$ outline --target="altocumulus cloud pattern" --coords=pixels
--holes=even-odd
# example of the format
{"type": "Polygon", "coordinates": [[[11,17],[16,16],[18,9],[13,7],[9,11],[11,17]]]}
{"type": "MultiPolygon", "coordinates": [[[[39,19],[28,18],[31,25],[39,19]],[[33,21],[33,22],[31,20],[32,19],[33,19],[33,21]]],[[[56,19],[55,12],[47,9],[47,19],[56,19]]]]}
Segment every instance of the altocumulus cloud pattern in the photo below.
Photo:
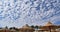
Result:
{"type": "Polygon", "coordinates": [[[25,24],[34,25],[40,25],[41,24],[42,25],[48,21],[49,20],[53,21],[53,23],[57,23],[56,24],[60,22],[59,18],[60,20],[60,0],[0,0],[0,26],[6,26],[13,27],[11,26],[19,27],[25,24]]]}

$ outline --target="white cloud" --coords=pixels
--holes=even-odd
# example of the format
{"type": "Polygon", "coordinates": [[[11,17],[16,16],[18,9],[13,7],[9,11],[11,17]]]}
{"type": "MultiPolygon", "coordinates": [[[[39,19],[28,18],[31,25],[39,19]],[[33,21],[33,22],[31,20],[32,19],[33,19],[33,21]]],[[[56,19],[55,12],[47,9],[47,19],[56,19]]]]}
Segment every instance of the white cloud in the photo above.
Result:
{"type": "MultiPolygon", "coordinates": [[[[3,5],[4,7],[3,7],[4,9],[2,9],[3,10],[3,13],[1,14],[3,17],[5,17],[4,19],[0,20],[0,23],[2,26],[9,26],[9,27],[15,26],[15,27],[19,27],[25,25],[25,24],[29,24],[29,25],[44,25],[50,19],[51,21],[53,21],[54,24],[54,19],[60,18],[58,16],[53,16],[53,17],[50,16],[55,13],[56,10],[55,9],[49,9],[49,10],[44,12],[45,8],[42,8],[42,4],[44,0],[42,0],[42,2],[39,1],[39,0],[36,1],[34,2],[33,2],[35,4],[31,5],[32,4],[32,2],[30,2],[30,0],[22,0],[21,2],[20,0],[17,0],[17,2],[16,3],[14,3],[14,0],[10,0],[8,1],[8,0],[4,0],[4,4],[3,5]],[[5,17],[5,14],[9,14],[10,15],[5,17]],[[10,6],[8,6],[8,2],[10,2],[10,6]],[[28,4],[25,4],[28,1],[28,4]],[[38,6],[41,8],[35,8],[38,7],[38,6]],[[40,10],[36,10],[36,9],[40,9],[40,10]],[[17,19],[15,19],[16,17],[18,17],[17,19]],[[43,18],[47,18],[47,19],[43,19],[43,18]],[[9,8],[12,10],[9,10],[9,8]],[[15,16],[15,18],[13,16],[15,16]],[[40,4],[40,7],[39,4],[40,4]],[[5,3],[7,3],[5,4],[5,3]],[[19,16],[19,17],[18,16],[19,16]],[[50,17],[50,18],[49,18],[50,17]]],[[[45,2],[49,4],[47,6],[49,6],[50,5],[50,3],[48,3],[48,1],[45,2]]],[[[59,13],[59,11],[57,13],[59,13]]],[[[2,6],[1,6],[2,7],[2,6]]]]}

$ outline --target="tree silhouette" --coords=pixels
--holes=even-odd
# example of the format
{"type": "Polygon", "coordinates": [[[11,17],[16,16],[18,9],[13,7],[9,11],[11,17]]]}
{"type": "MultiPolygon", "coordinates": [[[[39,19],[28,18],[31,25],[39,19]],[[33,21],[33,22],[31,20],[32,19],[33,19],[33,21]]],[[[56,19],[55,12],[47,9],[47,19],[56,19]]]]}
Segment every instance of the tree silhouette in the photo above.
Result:
{"type": "Polygon", "coordinates": [[[31,27],[31,28],[35,28],[33,24],[31,27]]]}
{"type": "Polygon", "coordinates": [[[36,29],[40,28],[36,25],[35,28],[36,29]]]}

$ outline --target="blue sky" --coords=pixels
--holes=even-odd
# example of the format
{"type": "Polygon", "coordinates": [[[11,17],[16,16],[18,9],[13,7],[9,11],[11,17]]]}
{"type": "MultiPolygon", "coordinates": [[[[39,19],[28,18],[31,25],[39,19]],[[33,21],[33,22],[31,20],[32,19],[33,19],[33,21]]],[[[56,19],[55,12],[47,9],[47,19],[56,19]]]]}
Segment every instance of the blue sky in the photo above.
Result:
{"type": "Polygon", "coordinates": [[[49,21],[49,20],[53,23],[57,25],[60,25],[60,0],[0,0],[0,27],[6,27],[4,26],[13,27],[20,27],[26,24],[33,25],[43,25],[49,21]]]}

